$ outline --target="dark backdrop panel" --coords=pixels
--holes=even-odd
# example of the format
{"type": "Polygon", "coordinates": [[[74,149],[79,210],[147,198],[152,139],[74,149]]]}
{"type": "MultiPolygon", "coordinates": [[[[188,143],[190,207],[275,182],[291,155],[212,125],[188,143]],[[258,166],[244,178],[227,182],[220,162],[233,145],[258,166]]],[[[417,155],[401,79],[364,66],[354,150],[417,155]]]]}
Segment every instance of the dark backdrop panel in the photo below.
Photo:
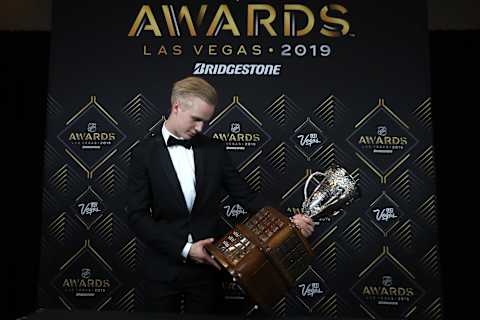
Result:
{"type": "MultiPolygon", "coordinates": [[[[171,82],[199,70],[197,64],[273,64],[282,66],[278,75],[210,74],[203,76],[220,90],[220,101],[215,115],[204,134],[223,140],[236,166],[252,188],[271,198],[287,216],[298,212],[302,201],[302,186],[309,173],[338,164],[348,169],[359,181],[363,196],[342,214],[321,220],[310,240],[316,258],[274,310],[279,315],[317,314],[326,317],[401,317],[434,318],[442,312],[438,237],[437,198],[435,191],[435,156],[432,137],[432,107],[429,84],[426,7],[416,4],[417,10],[405,10],[406,3],[389,3],[346,1],[340,6],[302,1],[303,11],[312,12],[313,30],[300,38],[283,34],[288,8],[276,1],[267,6],[277,14],[272,27],[279,35],[273,36],[260,26],[258,37],[248,37],[248,6],[259,2],[210,2],[197,36],[190,36],[184,24],[178,25],[179,36],[170,37],[168,21],[184,4],[193,13],[200,9],[197,2],[177,2],[173,5],[136,1],[112,9],[111,3],[87,1],[79,5],[61,2],[54,5],[43,190],[42,271],[39,293],[42,306],[72,309],[141,311],[143,304],[142,262],[144,246],[127,227],[123,214],[127,177],[131,151],[142,137],[168,114],[171,82]],[[338,38],[320,34],[321,28],[338,30],[338,38]],[[132,31],[137,15],[142,15],[142,8],[151,15],[143,14],[138,30],[132,31]],[[157,35],[142,26],[158,25],[157,35]],[[127,37],[128,30],[139,37],[127,37]],[[97,133],[99,140],[88,140],[97,133]],[[329,18],[321,16],[326,9],[329,18]],[[225,48],[240,52],[231,54],[225,48]]],[[[237,204],[226,198],[218,206],[226,230],[245,217],[237,204]]],[[[245,312],[249,304],[232,284],[225,280],[225,299],[233,305],[224,311],[245,312]]],[[[299,29],[306,25],[306,15],[297,12],[295,22],[299,29]]]]}
{"type": "MultiPolygon", "coordinates": [[[[467,102],[469,83],[462,80],[475,64],[472,43],[474,38],[478,39],[478,32],[447,33],[434,31],[431,36],[432,77],[434,109],[435,142],[439,187],[438,191],[440,212],[447,212],[455,208],[449,198],[455,192],[446,181],[455,174],[450,170],[442,169],[457,163],[458,158],[450,156],[448,150],[443,150],[440,142],[449,139],[448,131],[439,129],[447,124],[455,129],[459,122],[468,123],[468,117],[461,117],[459,113],[451,112],[454,106],[467,102]],[[445,42],[450,44],[457,49],[447,54],[444,49],[445,42]],[[448,157],[449,161],[444,161],[448,157]]],[[[46,62],[41,58],[48,55],[49,33],[16,33],[3,36],[9,39],[17,54],[10,56],[15,72],[9,72],[14,80],[9,87],[7,99],[16,112],[17,127],[29,128],[21,131],[31,142],[31,147],[16,150],[18,157],[11,165],[17,172],[21,171],[26,176],[40,178],[39,169],[43,160],[39,155],[35,160],[33,149],[43,149],[43,140],[41,134],[32,135],[31,131],[42,133],[42,125],[45,112],[45,91],[46,85],[45,76],[46,62]],[[26,53],[33,43],[37,49],[34,55],[26,53]]],[[[19,181],[22,192],[14,191],[11,203],[22,203],[22,208],[29,208],[29,224],[25,223],[20,215],[14,215],[14,221],[21,224],[29,241],[18,241],[17,245],[11,248],[14,252],[9,264],[9,270],[15,277],[9,278],[9,314],[24,314],[35,307],[34,289],[37,272],[38,240],[40,216],[39,203],[32,199],[41,198],[35,183],[26,183],[17,177],[11,181],[19,181]],[[25,195],[31,195],[29,203],[25,203],[25,195]]],[[[440,232],[441,254],[445,265],[444,269],[450,274],[459,270],[454,267],[461,256],[455,248],[448,250],[447,245],[453,237],[459,237],[460,223],[451,220],[447,214],[439,217],[440,223],[448,224],[448,230],[440,232]]],[[[454,297],[458,297],[455,283],[448,276],[445,284],[446,288],[447,308],[453,305],[454,297]]],[[[457,146],[462,146],[462,141],[457,141],[457,146]]]]}

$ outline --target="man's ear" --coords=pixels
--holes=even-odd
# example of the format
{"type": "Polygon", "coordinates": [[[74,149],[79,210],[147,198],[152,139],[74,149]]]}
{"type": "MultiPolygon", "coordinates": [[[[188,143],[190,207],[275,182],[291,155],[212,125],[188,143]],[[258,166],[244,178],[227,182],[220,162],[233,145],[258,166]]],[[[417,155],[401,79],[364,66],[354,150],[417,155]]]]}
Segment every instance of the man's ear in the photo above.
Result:
{"type": "Polygon", "coordinates": [[[171,112],[175,114],[179,112],[180,106],[179,102],[178,101],[174,103],[171,108],[171,112]]]}

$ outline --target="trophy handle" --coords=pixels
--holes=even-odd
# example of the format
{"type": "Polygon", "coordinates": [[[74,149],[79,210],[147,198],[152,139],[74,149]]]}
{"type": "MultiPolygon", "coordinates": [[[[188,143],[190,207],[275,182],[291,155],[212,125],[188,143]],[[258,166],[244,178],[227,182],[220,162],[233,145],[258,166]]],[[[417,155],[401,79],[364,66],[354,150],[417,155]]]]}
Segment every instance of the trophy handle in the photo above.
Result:
{"type": "MultiPolygon", "coordinates": [[[[304,201],[308,199],[307,193],[308,187],[309,184],[312,178],[317,175],[323,175],[321,176],[325,177],[325,174],[317,171],[317,172],[312,173],[308,178],[305,184],[304,189],[304,201]]],[[[322,184],[323,180],[322,181],[315,189],[312,193],[312,194],[316,192],[320,186],[322,184]]]]}

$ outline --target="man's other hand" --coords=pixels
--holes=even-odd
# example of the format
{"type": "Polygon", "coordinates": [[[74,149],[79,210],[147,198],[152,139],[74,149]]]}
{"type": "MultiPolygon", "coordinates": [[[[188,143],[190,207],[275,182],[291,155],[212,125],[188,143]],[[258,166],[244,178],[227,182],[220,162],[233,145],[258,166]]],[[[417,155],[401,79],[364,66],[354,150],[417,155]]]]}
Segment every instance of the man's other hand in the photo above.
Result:
{"type": "Polygon", "coordinates": [[[188,256],[194,261],[198,263],[207,264],[209,264],[215,267],[216,269],[221,270],[221,268],[219,264],[215,262],[212,258],[207,252],[204,245],[215,242],[214,241],[213,237],[208,239],[200,240],[196,242],[192,243],[188,256]]]}
{"type": "Polygon", "coordinates": [[[291,220],[300,230],[303,236],[307,238],[310,237],[314,230],[315,224],[313,220],[305,215],[301,214],[295,214],[291,219],[291,220]]]}

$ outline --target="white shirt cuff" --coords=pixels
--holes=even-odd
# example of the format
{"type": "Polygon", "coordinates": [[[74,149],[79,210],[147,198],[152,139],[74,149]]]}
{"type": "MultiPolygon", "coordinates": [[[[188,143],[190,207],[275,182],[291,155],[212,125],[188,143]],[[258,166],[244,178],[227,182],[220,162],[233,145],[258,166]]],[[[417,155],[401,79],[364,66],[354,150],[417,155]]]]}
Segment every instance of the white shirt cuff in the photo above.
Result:
{"type": "Polygon", "coordinates": [[[183,249],[181,255],[182,253],[183,258],[187,259],[189,252],[191,248],[192,244],[191,242],[187,242],[183,249]]]}

